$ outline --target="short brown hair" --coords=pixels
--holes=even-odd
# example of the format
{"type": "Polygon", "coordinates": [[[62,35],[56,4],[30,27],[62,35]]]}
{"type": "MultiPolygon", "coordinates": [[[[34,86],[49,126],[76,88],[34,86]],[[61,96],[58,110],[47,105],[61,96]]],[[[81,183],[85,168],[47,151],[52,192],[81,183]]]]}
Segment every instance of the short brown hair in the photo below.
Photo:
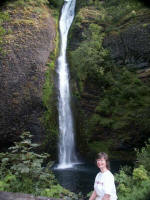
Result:
{"type": "Polygon", "coordinates": [[[106,160],[106,166],[109,171],[110,169],[110,164],[108,156],[105,152],[99,152],[96,157],[96,160],[103,158],[106,160]]]}

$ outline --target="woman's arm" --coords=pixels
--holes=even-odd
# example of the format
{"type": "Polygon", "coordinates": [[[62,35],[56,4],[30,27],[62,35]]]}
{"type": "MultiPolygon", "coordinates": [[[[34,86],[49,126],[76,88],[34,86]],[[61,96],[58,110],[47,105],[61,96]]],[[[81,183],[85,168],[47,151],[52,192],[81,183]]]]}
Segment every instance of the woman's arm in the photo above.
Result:
{"type": "Polygon", "coordinates": [[[103,198],[101,199],[104,200],[110,200],[110,195],[109,194],[105,194],[103,198]]]}
{"type": "Polygon", "coordinates": [[[95,189],[89,199],[90,200],[95,200],[96,196],[97,196],[95,191],[95,189]]]}

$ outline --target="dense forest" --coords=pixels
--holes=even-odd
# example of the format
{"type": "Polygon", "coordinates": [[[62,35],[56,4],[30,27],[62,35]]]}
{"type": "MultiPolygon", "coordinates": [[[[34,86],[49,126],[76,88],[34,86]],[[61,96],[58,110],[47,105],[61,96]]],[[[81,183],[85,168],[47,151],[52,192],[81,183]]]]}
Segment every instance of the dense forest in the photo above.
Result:
{"type": "MultiPolygon", "coordinates": [[[[150,7],[148,1],[138,0],[76,0],[76,14],[69,33],[67,54],[70,70],[70,80],[72,95],[72,107],[75,121],[76,137],[76,145],[80,156],[93,161],[97,152],[103,151],[108,153],[112,160],[124,160],[132,163],[132,167],[128,166],[124,167],[115,175],[119,200],[149,200],[150,191],[150,102],[150,7]]],[[[52,172],[48,169],[57,158],[58,130],[57,95],[56,73],[57,59],[60,45],[58,23],[63,0],[5,0],[0,2],[0,97],[0,128],[1,144],[0,155],[1,160],[0,173],[0,191],[19,192],[64,199],[89,199],[81,194],[75,194],[65,189],[59,185],[52,172]]]]}

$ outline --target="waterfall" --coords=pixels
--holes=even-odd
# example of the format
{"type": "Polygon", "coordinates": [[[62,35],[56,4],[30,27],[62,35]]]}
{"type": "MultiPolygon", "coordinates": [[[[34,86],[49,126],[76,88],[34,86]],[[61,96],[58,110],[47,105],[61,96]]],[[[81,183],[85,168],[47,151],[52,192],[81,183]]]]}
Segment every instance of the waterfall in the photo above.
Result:
{"type": "Polygon", "coordinates": [[[74,17],[76,0],[65,0],[63,5],[60,19],[59,24],[60,33],[61,41],[60,50],[60,54],[58,58],[58,66],[57,70],[58,76],[58,82],[59,96],[58,100],[59,106],[58,104],[59,120],[59,163],[57,168],[68,168],[73,167],[73,166],[75,162],[76,164],[77,160],[75,149],[74,132],[73,124],[73,120],[70,103],[70,98],[69,77],[69,72],[66,57],[67,38],[69,29],[72,23],[74,17]]]}

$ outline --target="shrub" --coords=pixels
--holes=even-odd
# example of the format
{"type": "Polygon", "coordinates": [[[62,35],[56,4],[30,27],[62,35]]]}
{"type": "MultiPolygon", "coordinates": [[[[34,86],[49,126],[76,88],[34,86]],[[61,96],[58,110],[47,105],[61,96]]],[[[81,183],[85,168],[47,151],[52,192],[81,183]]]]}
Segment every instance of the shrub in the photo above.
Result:
{"type": "Polygon", "coordinates": [[[0,169],[0,174],[2,189],[6,191],[17,192],[23,192],[36,194],[36,195],[41,193],[41,192],[45,187],[49,187],[56,182],[54,175],[50,172],[46,171],[42,166],[44,160],[48,158],[48,154],[39,154],[34,152],[33,149],[34,149],[40,145],[36,144],[35,144],[31,142],[31,137],[30,133],[26,132],[21,135],[21,141],[19,142],[15,142],[15,146],[9,148],[9,151],[5,153],[0,153],[1,162],[0,169]]]}
{"type": "Polygon", "coordinates": [[[96,24],[90,24],[88,31],[86,32],[84,36],[86,39],[85,41],[81,43],[81,44],[76,50],[71,53],[71,61],[73,64],[73,69],[71,69],[73,74],[76,74],[76,78],[77,78],[80,85],[80,89],[82,90],[84,86],[81,84],[83,83],[87,80],[90,80],[97,84],[103,80],[99,77],[103,77],[104,71],[103,67],[104,65],[104,60],[107,59],[108,55],[108,51],[107,50],[103,48],[102,43],[104,36],[101,32],[101,27],[96,24]]]}
{"type": "MultiPolygon", "coordinates": [[[[133,169],[133,172],[131,172],[131,168],[121,169],[119,173],[115,175],[116,179],[118,183],[118,187],[117,188],[119,200],[149,200],[150,194],[150,175],[149,171],[146,170],[147,166],[147,162],[142,162],[138,162],[138,166],[133,169]],[[145,164],[143,165],[141,165],[141,163],[145,164]]],[[[149,164],[150,160],[149,156],[148,154],[149,152],[149,144],[146,144],[146,146],[147,147],[141,148],[145,150],[140,152],[140,154],[138,150],[137,153],[137,159],[141,158],[142,156],[143,158],[145,157],[149,164]],[[147,157],[144,155],[148,155],[147,157]]]]}
{"type": "MultiPolygon", "coordinates": [[[[26,132],[21,135],[21,141],[17,142],[16,141],[14,146],[9,148],[9,151],[4,153],[0,153],[0,157],[1,161],[0,166],[0,191],[16,192],[31,193],[35,195],[43,195],[53,197],[61,197],[64,199],[70,196],[74,198],[71,199],[76,199],[76,195],[73,193],[65,189],[58,184],[53,174],[48,168],[43,166],[45,161],[43,160],[48,159],[49,155],[44,153],[39,155],[36,151],[35,153],[35,148],[39,146],[38,144],[35,144],[31,142],[31,137],[32,137],[29,132],[26,132]]],[[[50,167],[50,163],[46,166],[50,167]]]]}
{"type": "MultiPolygon", "coordinates": [[[[96,122],[95,119],[95,114],[91,117],[89,125],[91,124],[98,125],[105,128],[109,128],[113,132],[117,131],[123,134],[126,129],[126,136],[119,134],[122,141],[126,140],[130,141],[134,136],[135,132],[135,126],[136,128],[136,135],[143,136],[147,133],[149,133],[150,127],[150,117],[149,108],[150,104],[149,99],[150,90],[148,86],[147,86],[132,73],[125,69],[116,69],[112,67],[113,72],[109,72],[105,73],[105,85],[103,85],[104,89],[101,93],[101,98],[96,108],[96,122]]],[[[94,132],[90,129],[92,129],[93,125],[92,125],[88,132],[94,132]]]]}
{"type": "Polygon", "coordinates": [[[145,169],[150,173],[150,138],[146,144],[145,143],[145,148],[144,146],[141,150],[137,150],[137,161],[138,165],[144,165],[145,169]]]}

